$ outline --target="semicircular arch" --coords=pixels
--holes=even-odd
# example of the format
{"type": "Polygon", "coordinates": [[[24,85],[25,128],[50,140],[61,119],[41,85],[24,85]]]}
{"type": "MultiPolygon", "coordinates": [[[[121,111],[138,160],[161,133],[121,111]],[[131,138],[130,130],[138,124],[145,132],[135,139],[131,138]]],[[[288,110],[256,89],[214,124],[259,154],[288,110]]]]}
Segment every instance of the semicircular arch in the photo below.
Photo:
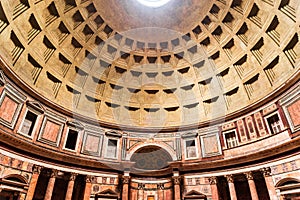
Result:
{"type": "Polygon", "coordinates": [[[157,142],[153,143],[140,143],[134,146],[129,152],[126,157],[126,160],[131,160],[131,158],[135,152],[136,152],[145,147],[150,146],[154,146],[159,147],[166,151],[169,154],[173,161],[175,161],[177,160],[176,151],[166,144],[161,142],[157,142]]]}

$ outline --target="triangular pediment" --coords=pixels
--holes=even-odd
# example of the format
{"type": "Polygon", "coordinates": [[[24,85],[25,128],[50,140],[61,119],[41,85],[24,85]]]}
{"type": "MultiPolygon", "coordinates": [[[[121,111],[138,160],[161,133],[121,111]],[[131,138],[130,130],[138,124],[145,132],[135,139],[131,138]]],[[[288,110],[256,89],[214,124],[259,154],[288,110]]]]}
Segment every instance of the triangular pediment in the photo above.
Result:
{"type": "Polygon", "coordinates": [[[95,195],[98,197],[109,197],[118,198],[118,193],[117,193],[114,191],[110,189],[107,189],[95,195]]]}
{"type": "Polygon", "coordinates": [[[98,194],[107,194],[114,195],[118,195],[116,192],[110,189],[107,189],[103,191],[98,194]]]}
{"type": "Polygon", "coordinates": [[[70,126],[81,130],[84,129],[84,126],[79,122],[75,120],[71,121],[69,121],[66,123],[70,126]]]}
{"type": "Polygon", "coordinates": [[[106,136],[117,137],[119,138],[122,137],[122,134],[118,132],[114,131],[109,131],[105,133],[106,136]]]}
{"type": "Polygon", "coordinates": [[[206,195],[203,194],[197,191],[193,190],[189,191],[185,196],[186,197],[193,197],[206,198],[206,195]]]}
{"type": "Polygon", "coordinates": [[[190,133],[185,133],[180,136],[183,138],[194,138],[198,136],[198,133],[196,132],[188,132],[190,133]]]}
{"type": "Polygon", "coordinates": [[[40,113],[41,114],[45,112],[45,110],[41,103],[40,103],[36,101],[28,101],[26,102],[27,106],[40,113]]]}

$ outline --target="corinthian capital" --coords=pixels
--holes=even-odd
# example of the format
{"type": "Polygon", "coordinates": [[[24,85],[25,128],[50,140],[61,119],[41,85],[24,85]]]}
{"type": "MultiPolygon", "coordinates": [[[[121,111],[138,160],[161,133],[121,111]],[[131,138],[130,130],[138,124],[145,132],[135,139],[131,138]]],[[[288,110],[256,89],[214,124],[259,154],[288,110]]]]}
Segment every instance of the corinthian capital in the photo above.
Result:
{"type": "Polygon", "coordinates": [[[244,173],[248,181],[249,180],[253,180],[253,173],[251,171],[249,172],[244,173]]]}
{"type": "Polygon", "coordinates": [[[125,184],[129,184],[130,180],[130,176],[122,176],[122,183],[125,184]]]}
{"type": "Polygon", "coordinates": [[[181,179],[181,177],[179,176],[173,176],[172,179],[173,177],[173,181],[174,185],[180,185],[181,179]]]}
{"type": "Polygon", "coordinates": [[[228,183],[233,183],[234,181],[233,175],[229,174],[231,175],[225,175],[226,179],[227,179],[228,183]]]}
{"type": "Polygon", "coordinates": [[[209,180],[210,185],[216,185],[217,183],[217,177],[210,177],[209,180]]]}
{"type": "Polygon", "coordinates": [[[43,167],[42,167],[38,165],[34,165],[32,169],[33,174],[40,174],[43,167]]]}
{"type": "Polygon", "coordinates": [[[269,167],[268,167],[261,169],[262,172],[264,177],[272,176],[271,175],[271,168],[269,167]]]}
{"type": "Polygon", "coordinates": [[[51,173],[50,171],[50,177],[53,178],[57,178],[58,174],[59,171],[55,169],[52,169],[51,173]]]}
{"type": "Polygon", "coordinates": [[[90,175],[87,175],[85,179],[86,183],[91,183],[94,177],[90,175]]]}
{"type": "Polygon", "coordinates": [[[75,181],[76,177],[78,174],[76,173],[71,173],[69,180],[71,181],[75,181]]]}

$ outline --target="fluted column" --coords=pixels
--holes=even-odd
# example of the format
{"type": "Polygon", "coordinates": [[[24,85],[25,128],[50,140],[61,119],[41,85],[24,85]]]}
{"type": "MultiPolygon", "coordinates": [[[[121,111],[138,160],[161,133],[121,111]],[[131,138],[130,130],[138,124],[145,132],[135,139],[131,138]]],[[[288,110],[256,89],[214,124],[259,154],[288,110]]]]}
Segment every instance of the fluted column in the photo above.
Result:
{"type": "Polygon", "coordinates": [[[129,188],[130,176],[123,176],[122,179],[122,185],[123,183],[122,188],[122,200],[125,199],[123,200],[128,200],[129,198],[129,188]]]}
{"type": "Polygon", "coordinates": [[[252,172],[247,172],[245,173],[244,173],[248,181],[249,186],[252,200],[259,200],[259,199],[256,188],[255,183],[254,181],[252,172]]]}
{"type": "Polygon", "coordinates": [[[179,200],[181,199],[180,184],[180,178],[181,180],[180,176],[173,176],[172,179],[173,177],[174,189],[174,196],[176,200],[178,199],[179,200]]]}
{"type": "Polygon", "coordinates": [[[89,200],[90,198],[92,185],[92,181],[93,177],[89,175],[87,175],[85,179],[86,184],[85,187],[84,196],[84,200],[89,200]]]}
{"type": "Polygon", "coordinates": [[[65,200],[71,200],[72,198],[73,191],[74,185],[75,180],[77,175],[76,173],[71,173],[71,176],[70,176],[67,190],[65,200]]]}
{"type": "Polygon", "coordinates": [[[42,168],[41,166],[34,165],[33,168],[33,173],[29,186],[28,191],[26,196],[26,200],[32,200],[34,195],[35,190],[39,176],[41,172],[42,168]]]}
{"type": "Polygon", "coordinates": [[[233,175],[227,175],[225,176],[228,182],[230,194],[231,200],[237,200],[236,192],[235,189],[233,175]]]}
{"type": "Polygon", "coordinates": [[[52,195],[55,183],[56,177],[57,179],[58,171],[54,169],[51,172],[50,178],[48,182],[48,187],[47,185],[46,193],[44,199],[45,200],[51,200],[52,195]]]}
{"type": "Polygon", "coordinates": [[[217,177],[210,177],[209,180],[211,189],[212,199],[214,200],[218,200],[219,198],[218,190],[217,185],[217,177]]]}
{"type": "Polygon", "coordinates": [[[268,166],[268,168],[264,168],[261,170],[263,174],[265,180],[269,195],[270,199],[271,200],[278,200],[278,199],[275,188],[272,178],[271,174],[271,170],[268,166]]]}
{"type": "Polygon", "coordinates": [[[158,185],[157,183],[158,195],[158,200],[164,200],[164,184],[163,183],[159,183],[158,185]]]}
{"type": "Polygon", "coordinates": [[[138,200],[144,200],[144,192],[145,184],[141,183],[138,183],[138,200]]]}

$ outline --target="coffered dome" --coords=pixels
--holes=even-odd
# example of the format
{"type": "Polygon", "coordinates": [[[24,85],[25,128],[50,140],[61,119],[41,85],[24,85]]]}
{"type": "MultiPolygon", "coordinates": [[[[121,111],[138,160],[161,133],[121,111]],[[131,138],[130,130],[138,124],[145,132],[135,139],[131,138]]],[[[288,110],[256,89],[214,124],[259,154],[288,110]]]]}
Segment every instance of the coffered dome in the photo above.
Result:
{"type": "Polygon", "coordinates": [[[147,7],[134,0],[59,0],[55,1],[45,0],[17,0],[0,2],[0,41],[2,58],[9,66],[5,70],[25,88],[35,94],[42,101],[49,101],[51,105],[77,117],[95,120],[105,124],[129,127],[167,128],[193,126],[236,115],[252,108],[276,94],[299,75],[299,56],[300,52],[299,37],[299,8],[297,0],[280,1],[266,0],[259,1],[247,0],[228,0],[192,1],[172,0],[160,7],[147,7]]]}

